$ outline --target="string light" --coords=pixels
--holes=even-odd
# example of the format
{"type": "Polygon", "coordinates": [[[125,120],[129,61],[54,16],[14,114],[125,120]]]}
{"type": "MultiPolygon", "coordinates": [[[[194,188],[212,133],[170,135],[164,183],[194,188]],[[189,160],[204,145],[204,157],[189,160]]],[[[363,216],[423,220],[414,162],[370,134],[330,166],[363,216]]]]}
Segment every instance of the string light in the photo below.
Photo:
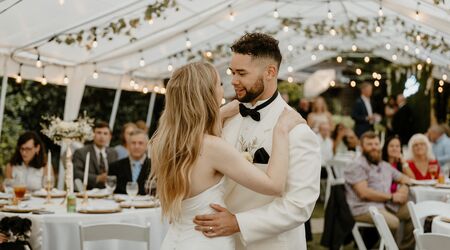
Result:
{"type": "Polygon", "coordinates": [[[160,93],[160,88],[157,86],[155,86],[154,89],[154,91],[158,93],[159,91],[160,93]]]}
{"type": "Polygon", "coordinates": [[[375,80],[376,79],[378,75],[375,71],[374,73],[373,71],[372,76],[375,80]]]}
{"type": "Polygon", "coordinates": [[[98,75],[96,63],[94,63],[94,70],[92,76],[94,79],[98,79],[99,73],[98,75]]]}
{"type": "Polygon", "coordinates": [[[97,38],[95,37],[92,44],[92,47],[95,48],[98,46],[97,38]]]}
{"type": "Polygon", "coordinates": [[[42,80],[41,79],[41,84],[45,86],[47,83],[47,79],[45,75],[45,67],[41,68],[43,69],[42,80]]]}
{"type": "Polygon", "coordinates": [[[279,17],[279,13],[277,9],[275,7],[274,13],[273,11],[273,16],[274,18],[278,18],[279,17]]]}
{"type": "Polygon", "coordinates": [[[287,79],[289,83],[292,83],[294,79],[292,78],[294,77],[289,76],[287,79]]]}
{"type": "Polygon", "coordinates": [[[324,45],[323,44],[319,44],[318,47],[319,50],[324,50],[324,45]]]}
{"type": "Polygon", "coordinates": [[[69,82],[69,79],[66,73],[66,67],[64,67],[64,74],[65,74],[63,79],[63,83],[66,84],[70,83],[69,82]]]}
{"type": "Polygon", "coordinates": [[[366,56],[364,58],[364,62],[367,63],[371,62],[370,61],[370,57],[366,56]]]}
{"type": "Polygon", "coordinates": [[[431,64],[432,61],[431,58],[428,57],[426,60],[427,65],[428,64],[431,64]]]}
{"type": "Polygon", "coordinates": [[[421,37],[419,33],[417,36],[416,34],[416,41],[420,41],[421,39],[421,37]]]}
{"type": "Polygon", "coordinates": [[[287,71],[291,73],[292,71],[293,73],[293,67],[292,66],[288,66],[287,71]]]}
{"type": "Polygon", "coordinates": [[[188,36],[188,31],[187,30],[185,31],[186,37],[186,43],[185,41],[186,48],[189,48],[187,49],[191,48],[192,44],[188,36]]]}
{"type": "Polygon", "coordinates": [[[376,79],[379,80],[381,80],[382,76],[381,74],[377,74],[377,75],[376,79]]]}
{"type": "Polygon", "coordinates": [[[148,93],[148,88],[146,87],[143,88],[143,93],[146,94],[148,93]]]}
{"type": "Polygon", "coordinates": [[[377,23],[377,27],[375,29],[376,32],[379,33],[381,32],[381,28],[377,23]]]}
{"type": "Polygon", "coordinates": [[[390,50],[391,46],[389,43],[386,43],[385,48],[388,50],[390,50]]]}
{"type": "Polygon", "coordinates": [[[312,54],[314,55],[311,55],[311,60],[314,61],[317,59],[316,55],[312,54]]]}
{"type": "Polygon", "coordinates": [[[228,68],[226,71],[227,76],[228,75],[231,75],[232,73],[231,69],[228,68]]]}
{"type": "Polygon", "coordinates": [[[409,50],[409,46],[408,45],[404,45],[404,50],[407,51],[409,50]]]}
{"type": "Polygon", "coordinates": [[[161,88],[161,94],[165,94],[166,92],[166,88],[161,88]]]}
{"type": "Polygon", "coordinates": [[[416,54],[419,54],[420,53],[420,49],[418,48],[416,48],[415,51],[416,54]]]}
{"type": "Polygon", "coordinates": [[[439,84],[440,86],[444,86],[444,81],[443,80],[439,80],[439,84]]]}
{"type": "Polygon", "coordinates": [[[395,61],[397,60],[397,55],[395,54],[392,55],[392,60],[395,61]]]}
{"type": "Polygon", "coordinates": [[[336,59],[338,63],[341,63],[343,59],[342,58],[341,56],[338,56],[336,59]]]}
{"type": "Polygon", "coordinates": [[[288,51],[293,51],[293,45],[289,44],[287,48],[288,48],[288,51]]]}
{"type": "Polygon", "coordinates": [[[357,51],[357,47],[354,43],[352,46],[352,50],[353,52],[357,51]]]}
{"type": "Polygon", "coordinates": [[[229,12],[229,20],[233,22],[235,19],[235,15],[232,8],[231,4],[228,6],[230,11],[229,12]]]}
{"type": "Polygon", "coordinates": [[[352,87],[355,87],[356,85],[356,83],[353,79],[350,83],[351,88],[352,87]]]}
{"type": "Polygon", "coordinates": [[[336,83],[334,82],[336,81],[332,80],[330,82],[330,86],[333,87],[334,87],[336,83]]]}
{"type": "Polygon", "coordinates": [[[356,72],[357,75],[361,75],[362,74],[362,70],[359,68],[357,68],[355,72],[356,72]]]}
{"type": "Polygon", "coordinates": [[[139,63],[140,67],[144,67],[145,65],[146,64],[142,54],[142,50],[140,50],[141,57],[139,63]]]}
{"type": "Polygon", "coordinates": [[[170,73],[173,69],[173,66],[170,62],[167,67],[167,68],[170,73]]]}
{"type": "Polygon", "coordinates": [[[380,4],[378,12],[379,17],[382,17],[383,16],[382,1],[380,0],[380,4]]]}
{"type": "Polygon", "coordinates": [[[212,56],[212,52],[210,51],[208,51],[205,53],[206,57],[211,58],[212,56]]]}
{"type": "Polygon", "coordinates": [[[443,88],[442,87],[438,87],[438,92],[441,93],[443,92],[443,88]]]}
{"type": "Polygon", "coordinates": [[[38,68],[41,68],[42,67],[42,63],[40,59],[40,54],[38,53],[36,64],[37,69],[38,68]]]}
{"type": "Polygon", "coordinates": [[[22,81],[21,73],[23,64],[21,62],[19,65],[19,69],[16,79],[16,83],[20,84],[22,81]]]}
{"type": "Polygon", "coordinates": [[[285,32],[288,32],[289,30],[289,28],[286,24],[283,28],[284,33],[285,32]]]}
{"type": "Polygon", "coordinates": [[[222,97],[221,103],[223,106],[226,102],[227,101],[223,98],[222,97]]]}
{"type": "Polygon", "coordinates": [[[374,81],[374,86],[377,87],[380,85],[380,82],[377,80],[374,81]]]}
{"type": "Polygon", "coordinates": [[[417,7],[415,17],[415,18],[418,22],[420,19],[420,14],[419,10],[420,2],[417,2],[417,7]]]}
{"type": "Polygon", "coordinates": [[[446,75],[448,74],[443,74],[442,77],[443,80],[446,81],[448,76],[446,75]]]}
{"type": "Polygon", "coordinates": [[[151,25],[154,23],[153,18],[151,18],[148,20],[148,24],[151,25]]]}
{"type": "Polygon", "coordinates": [[[417,70],[421,71],[423,67],[421,64],[418,64],[417,66],[417,70]]]}
{"type": "Polygon", "coordinates": [[[133,87],[134,90],[138,90],[139,86],[138,84],[135,84],[133,87]]]}
{"type": "Polygon", "coordinates": [[[335,36],[337,33],[335,29],[333,28],[335,27],[331,27],[330,31],[330,35],[335,36]]]}
{"type": "Polygon", "coordinates": [[[131,79],[129,83],[130,87],[132,87],[136,84],[135,83],[134,79],[131,79]]]}

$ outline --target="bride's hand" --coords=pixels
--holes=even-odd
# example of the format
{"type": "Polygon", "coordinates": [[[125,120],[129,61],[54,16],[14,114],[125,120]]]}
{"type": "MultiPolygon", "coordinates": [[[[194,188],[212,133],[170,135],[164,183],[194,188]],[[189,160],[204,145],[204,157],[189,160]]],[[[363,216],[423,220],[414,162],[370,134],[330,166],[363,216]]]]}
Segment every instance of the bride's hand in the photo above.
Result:
{"type": "Polygon", "coordinates": [[[221,120],[224,121],[229,118],[235,115],[239,112],[239,102],[238,100],[234,100],[228,103],[229,104],[224,105],[220,108],[220,112],[221,120]]]}
{"type": "Polygon", "coordinates": [[[289,132],[296,126],[300,124],[306,124],[306,120],[302,118],[300,114],[294,110],[292,109],[284,108],[283,112],[282,113],[279,117],[276,126],[279,130],[280,129],[285,132],[289,132]]]}

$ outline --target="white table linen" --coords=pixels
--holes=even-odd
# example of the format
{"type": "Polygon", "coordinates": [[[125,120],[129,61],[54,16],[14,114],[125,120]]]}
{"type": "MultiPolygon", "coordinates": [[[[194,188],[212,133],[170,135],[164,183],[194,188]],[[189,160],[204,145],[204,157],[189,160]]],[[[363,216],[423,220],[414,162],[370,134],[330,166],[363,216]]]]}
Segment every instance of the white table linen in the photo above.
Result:
{"type": "Polygon", "coordinates": [[[437,188],[430,186],[412,186],[410,189],[411,196],[412,200],[416,202],[417,203],[424,201],[432,200],[437,201],[441,201],[446,202],[447,198],[450,197],[450,189],[441,188],[437,188]]]}
{"type": "MultiPolygon", "coordinates": [[[[145,225],[150,222],[150,232],[151,250],[159,250],[162,242],[168,229],[168,224],[161,219],[161,211],[159,208],[141,209],[123,209],[120,213],[100,214],[67,213],[65,205],[60,205],[62,199],[53,199],[54,204],[48,205],[43,205],[44,199],[36,198],[32,198],[31,200],[23,202],[35,206],[43,206],[47,210],[55,212],[54,214],[47,214],[43,215],[33,214],[6,213],[4,212],[0,213],[0,219],[6,216],[19,216],[25,218],[29,218],[32,222],[32,228],[31,243],[34,250],[81,250],[79,235],[79,223],[87,224],[108,223],[127,223],[146,226],[145,225]]],[[[112,240],[108,241],[89,242],[84,245],[86,250],[97,250],[142,249],[146,249],[146,244],[134,242],[112,240]]],[[[101,200],[89,199],[91,205],[110,205],[115,201],[109,200],[101,200]]],[[[77,198],[77,207],[81,207],[81,200],[77,198]]]]}
{"type": "MultiPolygon", "coordinates": [[[[450,224],[449,222],[445,222],[441,220],[441,216],[437,216],[433,219],[432,224],[432,229],[431,227],[432,233],[436,233],[448,235],[450,236],[450,224]]],[[[450,216],[449,214],[448,216],[450,216]]]]}

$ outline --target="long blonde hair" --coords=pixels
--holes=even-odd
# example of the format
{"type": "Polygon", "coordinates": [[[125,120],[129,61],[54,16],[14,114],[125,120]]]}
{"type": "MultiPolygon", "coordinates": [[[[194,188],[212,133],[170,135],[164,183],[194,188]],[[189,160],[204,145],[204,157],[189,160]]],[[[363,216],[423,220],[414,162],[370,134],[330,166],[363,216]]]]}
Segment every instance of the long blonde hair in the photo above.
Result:
{"type": "Polygon", "coordinates": [[[163,215],[171,221],[179,219],[181,211],[181,203],[183,199],[189,196],[190,192],[191,175],[192,169],[201,151],[204,135],[209,134],[219,136],[221,132],[221,124],[219,114],[220,103],[216,95],[216,91],[218,80],[218,74],[213,65],[203,62],[198,62],[185,65],[175,71],[168,83],[165,98],[165,108],[159,120],[158,128],[151,140],[151,179],[156,181],[156,188],[161,204],[163,215]]]}

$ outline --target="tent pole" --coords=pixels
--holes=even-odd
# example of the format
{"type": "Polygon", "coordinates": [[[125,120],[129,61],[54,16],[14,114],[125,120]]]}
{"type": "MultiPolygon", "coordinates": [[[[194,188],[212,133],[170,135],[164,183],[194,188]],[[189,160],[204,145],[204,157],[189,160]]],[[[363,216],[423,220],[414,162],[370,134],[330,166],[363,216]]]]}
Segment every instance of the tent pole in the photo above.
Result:
{"type": "Polygon", "coordinates": [[[3,70],[3,75],[1,92],[0,107],[0,138],[1,140],[1,135],[3,122],[4,114],[5,103],[7,88],[8,75],[7,72],[7,60],[5,57],[4,61],[3,70]]]}
{"type": "Polygon", "coordinates": [[[147,117],[146,122],[147,127],[150,129],[151,125],[152,118],[153,114],[154,107],[156,96],[156,92],[152,92],[148,109],[147,117]]]}
{"type": "Polygon", "coordinates": [[[116,117],[119,103],[121,94],[121,88],[116,89],[116,91],[113,106],[110,118],[109,125],[110,129],[113,130],[116,117]]]}

